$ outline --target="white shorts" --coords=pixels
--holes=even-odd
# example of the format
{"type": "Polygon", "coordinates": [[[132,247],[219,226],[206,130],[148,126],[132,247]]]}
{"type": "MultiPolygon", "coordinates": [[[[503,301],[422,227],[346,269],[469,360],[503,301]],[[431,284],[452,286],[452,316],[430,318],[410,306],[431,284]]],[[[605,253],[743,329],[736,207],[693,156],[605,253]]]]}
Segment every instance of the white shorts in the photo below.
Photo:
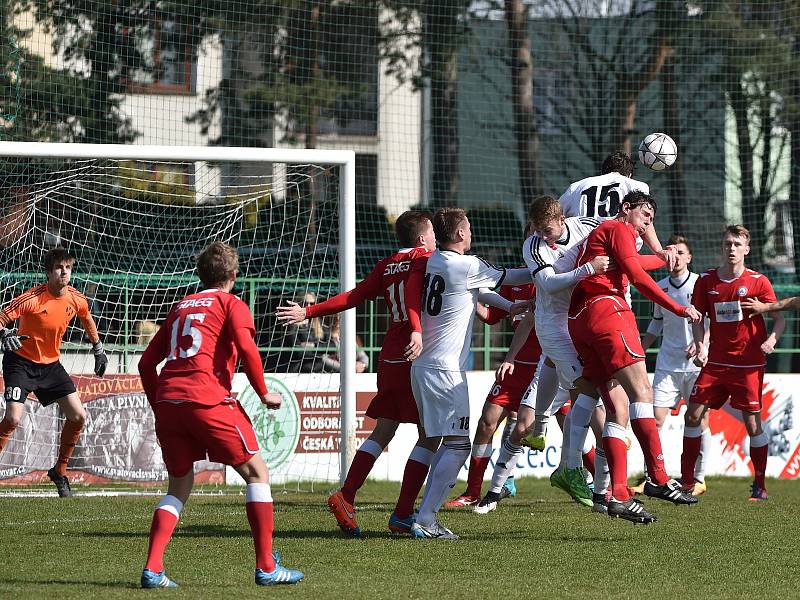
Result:
{"type": "Polygon", "coordinates": [[[427,437],[461,436],[469,438],[470,412],[470,404],[466,373],[459,371],[449,371],[411,365],[411,385],[418,410],[421,424],[427,437]]]}
{"type": "Polygon", "coordinates": [[[575,381],[582,376],[583,368],[569,333],[565,319],[563,326],[544,326],[541,333],[537,322],[536,334],[542,349],[542,355],[548,357],[555,364],[561,387],[569,390],[575,388],[575,381]]]}
{"type": "MultiPolygon", "coordinates": [[[[520,406],[526,406],[538,413],[537,406],[537,399],[540,373],[547,358],[543,353],[539,361],[534,377],[525,393],[521,399],[520,406]]],[[[539,413],[549,416],[556,412],[571,399],[568,391],[560,384],[555,395],[550,401],[549,406],[545,411],[543,406],[538,408],[544,412],[539,413]]]]}
{"type": "Polygon", "coordinates": [[[654,407],[672,408],[676,407],[682,398],[688,403],[689,398],[693,387],[701,371],[677,372],[656,369],[653,382],[653,391],[654,407]]]}

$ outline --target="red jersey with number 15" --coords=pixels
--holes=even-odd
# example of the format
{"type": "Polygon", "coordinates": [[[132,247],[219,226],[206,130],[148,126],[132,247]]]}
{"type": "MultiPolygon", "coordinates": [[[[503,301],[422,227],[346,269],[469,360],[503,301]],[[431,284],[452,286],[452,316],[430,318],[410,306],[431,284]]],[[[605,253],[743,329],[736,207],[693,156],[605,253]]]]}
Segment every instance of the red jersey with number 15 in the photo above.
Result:
{"type": "Polygon", "coordinates": [[[417,247],[412,249],[402,249],[378,262],[371,272],[351,290],[337,295],[325,301],[306,308],[306,316],[310,318],[328,315],[361,305],[364,301],[383,296],[389,313],[390,324],[382,344],[379,360],[391,362],[406,362],[403,351],[409,342],[411,332],[404,298],[406,285],[413,266],[415,270],[421,267],[423,272],[431,252],[422,247],[417,247]]]}
{"type": "Polygon", "coordinates": [[[237,351],[234,342],[235,332],[244,329],[252,336],[255,332],[254,320],[248,307],[240,298],[216,288],[187,296],[173,307],[151,344],[166,361],[159,375],[156,398],[151,403],[167,401],[185,401],[208,405],[216,405],[230,397],[232,381],[237,361],[237,351]]]}
{"type": "Polygon", "coordinates": [[[711,269],[702,274],[696,283],[691,302],[701,314],[707,314],[710,320],[710,346],[708,354],[708,363],[717,365],[736,367],[760,367],[765,365],[765,356],[760,347],[768,337],[765,321],[761,315],[751,317],[742,310],[741,301],[747,298],[755,298],[764,303],[776,302],[776,297],[769,278],[760,273],[747,268],[739,278],[727,281],[720,278],[717,269],[711,269]]]}

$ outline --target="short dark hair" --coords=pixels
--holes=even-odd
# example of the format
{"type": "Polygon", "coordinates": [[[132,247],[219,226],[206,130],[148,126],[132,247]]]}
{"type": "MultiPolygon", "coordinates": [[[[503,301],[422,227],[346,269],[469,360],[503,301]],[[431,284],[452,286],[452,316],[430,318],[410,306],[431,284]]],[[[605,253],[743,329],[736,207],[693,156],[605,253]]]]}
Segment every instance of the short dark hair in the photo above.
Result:
{"type": "Polygon", "coordinates": [[[228,281],[239,268],[238,251],[232,246],[224,242],[216,241],[208,245],[198,256],[196,262],[196,272],[202,283],[208,287],[216,287],[228,281]]]}
{"type": "Polygon", "coordinates": [[[453,243],[457,241],[456,236],[457,231],[462,222],[467,218],[466,212],[464,209],[453,207],[447,207],[438,210],[434,215],[432,222],[436,239],[439,244],[453,243]]]}
{"type": "Polygon", "coordinates": [[[726,227],[723,233],[723,236],[728,233],[737,237],[742,237],[746,239],[748,246],[751,240],[751,235],[748,229],[742,225],[738,224],[734,224],[726,227]]]}
{"type": "Polygon", "coordinates": [[[62,262],[67,262],[74,265],[76,259],[69,251],[62,247],[55,247],[47,252],[44,257],[44,266],[45,272],[50,272],[54,269],[56,265],[62,262]]]}
{"type": "Polygon", "coordinates": [[[408,248],[415,246],[419,236],[423,234],[428,225],[431,221],[432,217],[429,212],[416,210],[409,210],[401,214],[397,219],[395,223],[395,231],[401,246],[408,248]]]}
{"type": "Polygon", "coordinates": [[[631,209],[647,204],[651,205],[655,214],[657,211],[657,204],[655,198],[651,195],[638,190],[634,190],[625,195],[625,196],[622,200],[622,204],[628,203],[631,209]]]}
{"type": "Polygon", "coordinates": [[[615,172],[627,177],[631,177],[634,171],[635,163],[627,153],[620,151],[616,151],[606,157],[602,164],[601,170],[601,174],[606,174],[615,172]]]}
{"type": "Polygon", "coordinates": [[[667,245],[671,245],[684,244],[687,248],[690,254],[693,254],[692,247],[688,239],[684,236],[676,234],[672,234],[667,241],[667,245]]]}

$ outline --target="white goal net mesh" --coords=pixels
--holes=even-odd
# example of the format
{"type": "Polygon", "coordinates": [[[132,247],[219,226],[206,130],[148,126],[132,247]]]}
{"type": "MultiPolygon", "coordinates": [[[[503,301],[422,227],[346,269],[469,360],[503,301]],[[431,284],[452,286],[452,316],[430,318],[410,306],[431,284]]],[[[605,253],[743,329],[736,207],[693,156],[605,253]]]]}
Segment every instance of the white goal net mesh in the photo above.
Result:
{"type": "MultiPolygon", "coordinates": [[[[335,294],[338,284],[338,177],[336,168],[270,163],[210,163],[174,161],[16,159],[5,161],[0,190],[0,301],[4,306],[26,290],[45,281],[42,265],[44,254],[54,246],[65,246],[77,259],[71,284],[86,295],[111,362],[103,380],[93,375],[93,358],[79,319],[74,319],[64,338],[61,360],[79,389],[89,417],[69,466],[71,481],[88,483],[164,481],[166,473],[154,431],[153,414],[138,382],[137,359],[174,302],[200,288],[194,273],[194,256],[212,240],[226,241],[240,249],[240,274],[235,291],[252,309],[269,388],[284,394],[284,406],[275,413],[267,413],[240,375],[233,386],[255,425],[264,455],[271,468],[273,484],[338,480],[339,474],[338,441],[338,375],[320,367],[322,355],[336,352],[330,321],[316,321],[285,329],[274,320],[275,307],[286,300],[309,301],[318,293],[335,294]],[[314,414],[305,412],[303,399],[314,396],[319,407],[314,414]]],[[[38,483],[55,462],[63,418],[57,406],[42,407],[31,393],[24,419],[0,455],[0,484],[38,483]]],[[[225,482],[225,473],[220,464],[197,463],[197,481],[225,482]]]]}

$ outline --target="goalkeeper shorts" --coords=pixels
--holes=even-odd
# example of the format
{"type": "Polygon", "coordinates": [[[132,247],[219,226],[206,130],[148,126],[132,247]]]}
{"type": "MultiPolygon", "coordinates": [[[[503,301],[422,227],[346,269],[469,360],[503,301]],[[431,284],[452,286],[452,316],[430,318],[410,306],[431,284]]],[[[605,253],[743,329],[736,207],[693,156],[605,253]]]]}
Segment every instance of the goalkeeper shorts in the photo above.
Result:
{"type": "Polygon", "coordinates": [[[12,352],[6,352],[3,356],[3,376],[5,388],[4,397],[7,402],[19,402],[24,403],[29,393],[33,392],[43,407],[76,392],[76,386],[60,362],[45,364],[35,363],[12,352]]]}

